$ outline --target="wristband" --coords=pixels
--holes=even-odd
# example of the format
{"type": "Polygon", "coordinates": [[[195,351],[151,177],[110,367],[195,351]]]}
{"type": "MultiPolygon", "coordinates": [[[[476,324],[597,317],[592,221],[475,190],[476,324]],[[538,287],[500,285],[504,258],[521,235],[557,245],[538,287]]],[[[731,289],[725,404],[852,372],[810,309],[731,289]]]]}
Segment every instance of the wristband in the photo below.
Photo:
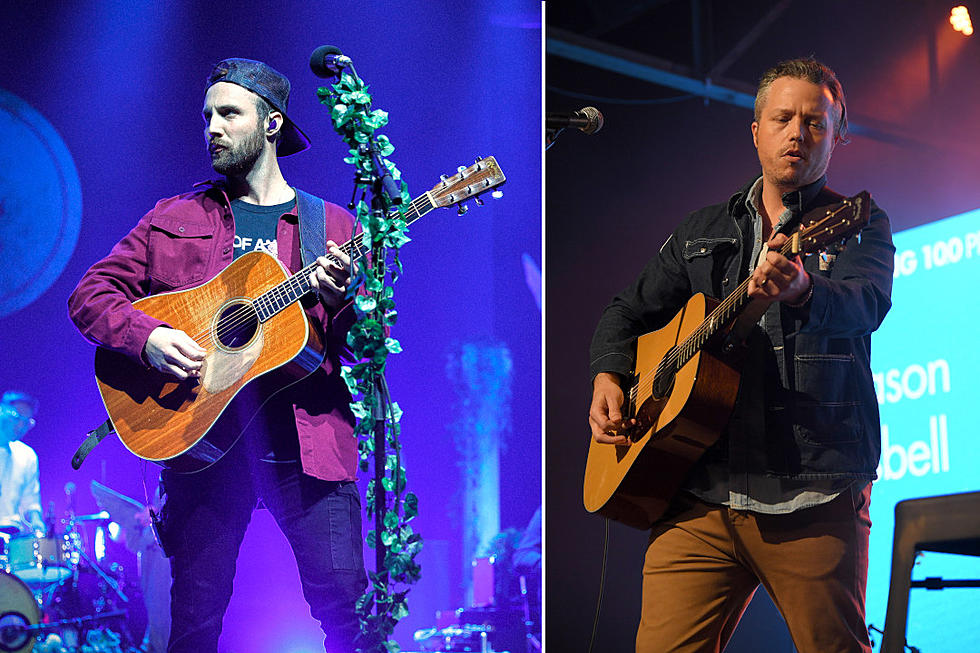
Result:
{"type": "Polygon", "coordinates": [[[809,281],[809,285],[808,289],[803,298],[799,301],[795,303],[784,302],[788,307],[793,308],[801,308],[809,302],[812,297],[813,293],[813,287],[814,285],[811,277],[808,276],[809,281]]]}

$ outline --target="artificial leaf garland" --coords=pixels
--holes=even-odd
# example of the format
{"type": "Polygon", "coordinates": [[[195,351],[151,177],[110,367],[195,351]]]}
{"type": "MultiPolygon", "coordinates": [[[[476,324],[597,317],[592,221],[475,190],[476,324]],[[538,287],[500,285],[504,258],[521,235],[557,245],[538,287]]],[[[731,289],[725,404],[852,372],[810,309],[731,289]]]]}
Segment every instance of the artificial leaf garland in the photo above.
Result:
{"type": "MultiPolygon", "coordinates": [[[[397,318],[392,288],[388,281],[388,269],[392,285],[401,271],[397,250],[409,240],[406,222],[401,212],[385,213],[374,211],[362,200],[357,203],[357,221],[362,229],[360,252],[371,252],[358,260],[357,273],[348,290],[353,297],[357,319],[346,339],[358,364],[342,367],[342,375],[354,399],[351,408],[357,420],[356,429],[361,471],[368,471],[370,458],[375,456],[374,430],[379,419],[385,424],[385,451],[378,453],[374,460],[384,460],[384,473],[381,481],[386,498],[380,535],[374,528],[368,532],[367,541],[371,548],[377,548],[379,538],[385,549],[383,568],[369,574],[370,581],[365,594],[356,602],[361,631],[358,649],[366,653],[396,653],[401,649],[390,637],[397,622],[408,614],[406,599],[408,587],[419,579],[421,569],[415,559],[422,547],[422,540],[409,523],[418,513],[418,497],[406,489],[406,473],[401,463],[400,430],[401,409],[388,396],[384,375],[387,355],[401,352],[400,343],[387,335],[397,318]]],[[[388,138],[373,133],[388,122],[387,112],[372,108],[368,87],[357,75],[344,72],[336,84],[318,89],[319,101],[330,108],[334,127],[351,149],[344,161],[355,166],[358,186],[366,190],[372,182],[374,172],[368,147],[373,137],[382,163],[400,186],[401,207],[409,206],[411,199],[397,167],[386,158],[394,149],[388,138]]],[[[375,519],[376,481],[372,479],[368,482],[365,511],[369,519],[375,519]]]]}

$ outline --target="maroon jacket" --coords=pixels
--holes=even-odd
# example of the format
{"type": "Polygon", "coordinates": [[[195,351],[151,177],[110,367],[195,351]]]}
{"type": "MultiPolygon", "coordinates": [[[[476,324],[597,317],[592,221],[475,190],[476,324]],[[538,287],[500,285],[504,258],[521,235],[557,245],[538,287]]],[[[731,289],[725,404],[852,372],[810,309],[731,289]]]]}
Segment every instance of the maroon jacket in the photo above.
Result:
{"type": "MultiPolygon", "coordinates": [[[[83,335],[94,343],[125,354],[145,364],[141,355],[150,332],[165,324],[132,307],[131,302],[145,296],[197,286],[217,275],[232,262],[235,226],[229,200],[220,183],[202,181],[192,192],[159,201],[111,251],[84,274],[68,301],[69,315],[83,335]]],[[[312,327],[320,331],[328,348],[323,367],[304,381],[281,392],[292,405],[304,472],[327,481],[355,480],[357,457],[349,393],[340,376],[340,355],[350,356],[345,343],[347,332],[356,317],[349,303],[331,317],[321,303],[306,309],[312,327]]],[[[296,208],[281,216],[277,228],[278,259],[293,273],[302,268],[296,208]]],[[[325,201],[326,237],[342,244],[349,239],[354,218],[340,207],[325,201]]]]}

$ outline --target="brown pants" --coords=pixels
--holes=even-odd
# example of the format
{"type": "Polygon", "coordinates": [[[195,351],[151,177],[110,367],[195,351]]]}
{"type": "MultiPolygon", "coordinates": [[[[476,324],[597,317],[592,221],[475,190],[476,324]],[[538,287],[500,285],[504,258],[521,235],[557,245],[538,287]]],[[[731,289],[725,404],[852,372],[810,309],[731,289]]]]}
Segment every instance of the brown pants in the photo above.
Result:
{"type": "Polygon", "coordinates": [[[784,515],[765,515],[705,504],[685,494],[676,499],[669,514],[653,528],[644,564],[642,614],[637,636],[636,653],[721,652],[732,635],[738,621],[760,583],[766,588],[785,620],[799,653],[871,652],[865,620],[865,591],[867,582],[870,484],[863,489],[848,489],[826,504],[784,515]]]}

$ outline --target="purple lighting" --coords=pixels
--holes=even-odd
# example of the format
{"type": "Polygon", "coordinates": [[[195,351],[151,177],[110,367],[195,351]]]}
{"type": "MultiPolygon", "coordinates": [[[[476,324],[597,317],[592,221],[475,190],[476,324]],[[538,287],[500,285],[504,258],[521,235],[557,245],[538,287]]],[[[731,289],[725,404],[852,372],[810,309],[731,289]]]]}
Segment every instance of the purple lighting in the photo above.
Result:
{"type": "MultiPolygon", "coordinates": [[[[77,169],[80,213],[76,245],[64,254],[64,264],[34,300],[0,316],[0,391],[19,387],[38,397],[37,426],[24,439],[39,455],[42,507],[52,504],[55,527],[62,532],[69,505],[62,490],[67,482],[76,484],[75,513],[94,514],[100,510],[88,488],[93,479],[144,505],[153,502],[159,469],[136,458],[112,435],[99,445],[76,473],[69,460],[85,434],[107,418],[93,378],[93,347],[80,337],[66,315],[66,299],[85,270],[104,255],[160,199],[188,191],[194,183],[214,176],[205,148],[200,115],[208,71],[226,57],[260,58],[284,73],[293,83],[288,115],[311,137],[312,149],[281,161],[287,182],[345,206],[351,195],[353,170],[343,160],[348,151],[329,125],[329,111],[318,103],[315,90],[323,83],[308,70],[309,53],[322,43],[336,43],[353,61],[391,122],[382,130],[398,148],[392,155],[415,197],[479,156],[495,156],[509,179],[502,198],[459,215],[438,210],[411,227],[412,240],[401,252],[404,273],[395,286],[399,320],[392,333],[405,350],[389,361],[388,378],[392,395],[404,411],[402,438],[409,486],[419,497],[420,513],[411,525],[426,538],[421,582],[408,594],[409,613],[394,634],[403,648],[411,648],[413,631],[436,624],[436,612],[465,607],[462,503],[463,475],[448,424],[453,420],[454,387],[445,372],[445,356],[452,343],[495,341],[510,353],[510,420],[518,425],[499,454],[500,477],[509,479],[499,491],[497,529],[522,528],[540,503],[540,313],[517,262],[524,251],[541,261],[539,121],[540,111],[540,3],[511,1],[495,8],[438,2],[280,3],[270,20],[268,4],[254,0],[220,8],[185,0],[133,9],[115,1],[69,10],[55,0],[43,0],[30,10],[5,16],[0,88],[35,108],[59,134],[77,169]]],[[[323,636],[303,597],[293,554],[268,511],[255,510],[238,557],[234,594],[224,619],[219,652],[322,651],[323,636]]],[[[124,561],[126,581],[138,589],[137,561],[122,543],[105,538],[105,562],[124,561]]],[[[10,194],[0,194],[2,251],[6,257],[15,242],[3,229],[16,208],[10,194]]],[[[51,205],[38,201],[29,227],[37,232],[50,218],[51,205]]],[[[84,551],[94,559],[95,521],[82,525],[84,551]]],[[[39,266],[29,262],[8,271],[20,280],[39,273],[39,266]]],[[[75,242],[69,225],[53,235],[75,242]]],[[[91,611],[94,597],[86,595],[81,609],[91,611]]],[[[359,474],[362,502],[368,473],[359,474]]],[[[17,157],[4,170],[19,171],[17,157]]]]}

